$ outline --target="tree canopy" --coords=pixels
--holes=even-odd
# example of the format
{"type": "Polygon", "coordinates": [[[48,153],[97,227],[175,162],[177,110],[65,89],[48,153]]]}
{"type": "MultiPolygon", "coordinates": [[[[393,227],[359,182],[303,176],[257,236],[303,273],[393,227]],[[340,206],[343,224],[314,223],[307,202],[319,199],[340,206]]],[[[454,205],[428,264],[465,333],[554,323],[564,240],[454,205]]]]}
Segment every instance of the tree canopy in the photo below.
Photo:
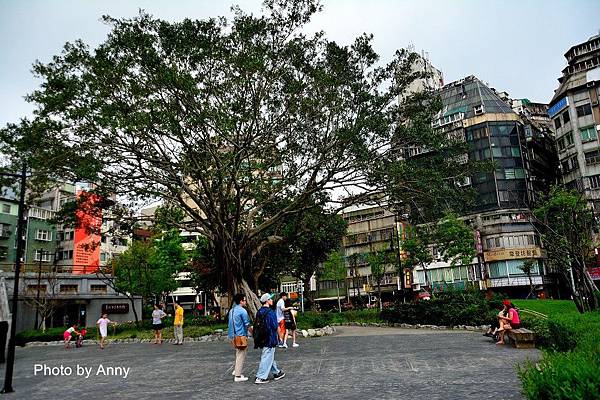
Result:
{"type": "Polygon", "coordinates": [[[560,186],[552,187],[550,192],[533,211],[542,232],[542,240],[548,255],[547,264],[550,269],[563,275],[564,280],[568,282],[576,305],[579,311],[583,312],[600,308],[598,290],[586,269],[593,253],[592,238],[595,221],[593,213],[586,199],[579,193],[560,186]]]}
{"type": "Polygon", "coordinates": [[[172,22],[162,21],[142,12],[133,19],[102,18],[112,28],[105,41],[93,50],[80,40],[70,43],[48,63],[37,62],[32,69],[42,84],[26,98],[37,106],[33,118],[0,129],[0,144],[5,154],[14,154],[15,165],[25,161],[34,173],[30,181],[39,184],[49,179],[93,182],[100,196],[116,195],[136,203],[161,199],[184,210],[183,228],[205,234],[229,292],[246,292],[252,309],[259,304],[248,283],[253,257],[282,238],[268,233],[294,215],[314,207],[314,198],[325,193],[342,195],[331,199],[332,211],[362,199],[374,191],[385,190],[417,205],[419,210],[429,209],[430,199],[450,199],[449,193],[470,171],[451,149],[458,141],[432,129],[431,119],[441,103],[428,92],[413,94],[406,91],[412,82],[427,75],[412,68],[417,54],[399,50],[389,62],[381,62],[372,47],[371,36],[364,33],[347,46],[328,40],[322,31],[308,36],[302,29],[321,7],[317,0],[265,0],[263,16],[249,15],[236,8],[232,22],[221,18],[172,22]],[[401,156],[409,148],[430,148],[428,156],[412,161],[401,156]],[[284,200],[287,205],[271,214],[264,211],[284,200]]]}

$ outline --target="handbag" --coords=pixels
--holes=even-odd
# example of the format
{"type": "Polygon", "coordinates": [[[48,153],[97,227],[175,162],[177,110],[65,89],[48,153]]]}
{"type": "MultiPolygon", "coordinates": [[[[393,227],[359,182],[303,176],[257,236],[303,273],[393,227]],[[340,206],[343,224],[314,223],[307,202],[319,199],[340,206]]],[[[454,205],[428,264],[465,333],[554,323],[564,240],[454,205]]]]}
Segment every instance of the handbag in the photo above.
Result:
{"type": "MultiPolygon", "coordinates": [[[[245,336],[240,336],[236,335],[235,330],[235,321],[236,320],[232,319],[234,337],[232,343],[233,347],[237,349],[243,350],[247,348],[248,346],[247,337],[245,336]]],[[[231,314],[231,318],[234,318],[234,313],[232,308],[231,314]]]]}

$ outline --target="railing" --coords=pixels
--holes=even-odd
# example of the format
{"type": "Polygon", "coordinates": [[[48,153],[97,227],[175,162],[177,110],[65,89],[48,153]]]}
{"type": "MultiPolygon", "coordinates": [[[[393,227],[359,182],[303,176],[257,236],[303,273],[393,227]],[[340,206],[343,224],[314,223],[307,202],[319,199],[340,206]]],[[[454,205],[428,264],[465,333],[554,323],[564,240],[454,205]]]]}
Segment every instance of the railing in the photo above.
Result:
{"type": "Polygon", "coordinates": [[[31,218],[35,218],[45,220],[51,219],[55,216],[56,212],[54,211],[38,207],[30,207],[28,211],[28,217],[31,218]]]}
{"type": "MultiPolygon", "coordinates": [[[[73,274],[79,275],[86,274],[95,274],[99,272],[103,273],[108,276],[113,275],[110,267],[82,265],[57,265],[47,262],[42,262],[40,266],[39,261],[34,263],[21,264],[21,268],[20,271],[26,273],[38,273],[41,271],[42,273],[73,274]]],[[[0,263],[0,271],[9,272],[14,272],[15,264],[13,263],[0,263]]]]}

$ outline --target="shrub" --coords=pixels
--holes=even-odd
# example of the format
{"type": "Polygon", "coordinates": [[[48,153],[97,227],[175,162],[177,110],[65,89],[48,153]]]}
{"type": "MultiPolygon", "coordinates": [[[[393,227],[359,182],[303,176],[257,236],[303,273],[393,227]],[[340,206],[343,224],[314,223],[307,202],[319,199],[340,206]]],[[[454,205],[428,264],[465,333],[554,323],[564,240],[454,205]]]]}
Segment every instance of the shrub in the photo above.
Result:
{"type": "Polygon", "coordinates": [[[580,352],[569,352],[565,353],[546,353],[543,360],[536,365],[528,363],[525,368],[519,368],[519,375],[523,385],[523,392],[528,399],[583,400],[600,399],[600,359],[599,354],[580,352]]]}
{"type": "Polygon", "coordinates": [[[600,340],[600,312],[595,311],[582,314],[574,313],[558,314],[546,321],[527,317],[524,321],[524,325],[531,324],[533,330],[542,337],[541,344],[545,350],[543,360],[537,364],[529,363],[518,370],[523,386],[523,393],[530,399],[556,399],[575,400],[600,399],[600,340]]]}
{"type": "Polygon", "coordinates": [[[478,325],[489,324],[495,317],[498,311],[495,307],[499,304],[497,300],[489,301],[485,299],[484,295],[478,292],[454,292],[441,292],[429,301],[421,301],[417,303],[396,303],[393,308],[385,309],[381,312],[381,319],[390,323],[398,323],[417,324],[450,326],[463,325],[478,325]]]}

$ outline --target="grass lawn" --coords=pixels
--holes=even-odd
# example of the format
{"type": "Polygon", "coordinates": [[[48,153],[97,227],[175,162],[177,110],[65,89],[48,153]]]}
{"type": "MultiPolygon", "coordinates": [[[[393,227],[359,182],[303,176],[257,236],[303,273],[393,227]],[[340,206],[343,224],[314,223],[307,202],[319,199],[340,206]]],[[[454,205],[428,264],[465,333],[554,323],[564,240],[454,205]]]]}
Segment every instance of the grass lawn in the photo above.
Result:
{"type": "Polygon", "coordinates": [[[538,299],[528,300],[518,300],[510,300],[519,308],[532,310],[546,315],[549,317],[556,317],[579,314],[574,302],[571,300],[542,300],[538,299]]]}

